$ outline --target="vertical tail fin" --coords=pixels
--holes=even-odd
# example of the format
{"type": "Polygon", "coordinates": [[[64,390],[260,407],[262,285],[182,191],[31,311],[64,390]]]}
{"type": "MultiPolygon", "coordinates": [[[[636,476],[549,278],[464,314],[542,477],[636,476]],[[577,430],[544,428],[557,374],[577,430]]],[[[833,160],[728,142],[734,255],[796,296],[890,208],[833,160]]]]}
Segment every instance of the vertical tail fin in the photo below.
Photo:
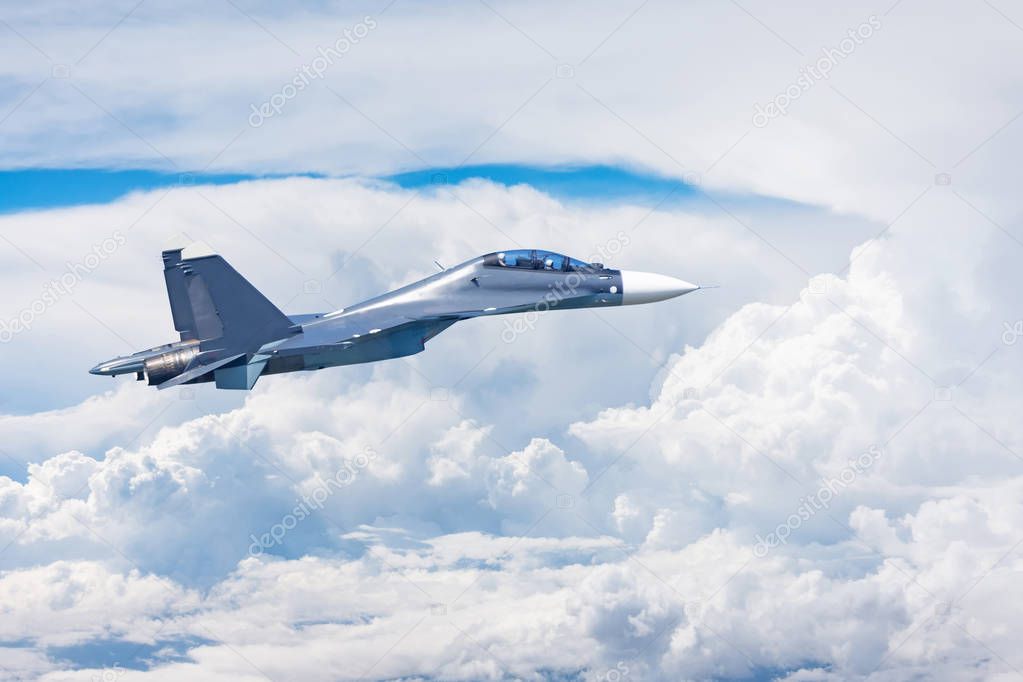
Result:
{"type": "Polygon", "coordinates": [[[163,251],[162,256],[164,264],[164,276],[170,304],[175,330],[179,332],[181,341],[199,339],[187,291],[184,272],[179,266],[181,262],[182,249],[163,251]]]}
{"type": "Polygon", "coordinates": [[[292,333],[293,325],[289,318],[247,281],[220,256],[207,251],[195,253],[189,248],[163,252],[164,272],[175,328],[180,334],[182,340],[198,339],[202,350],[222,350],[228,353],[251,353],[269,341],[285,337],[292,333]]]}

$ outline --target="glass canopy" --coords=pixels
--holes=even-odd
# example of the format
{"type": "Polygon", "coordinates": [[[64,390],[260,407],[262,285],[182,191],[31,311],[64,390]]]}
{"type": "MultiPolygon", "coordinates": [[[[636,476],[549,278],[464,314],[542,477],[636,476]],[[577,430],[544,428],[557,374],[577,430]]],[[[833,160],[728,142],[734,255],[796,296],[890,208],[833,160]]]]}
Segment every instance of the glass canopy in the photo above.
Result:
{"type": "Polygon", "coordinates": [[[578,271],[589,271],[594,269],[594,265],[551,251],[531,249],[517,249],[490,254],[484,258],[484,264],[490,266],[557,272],[578,271]]]}

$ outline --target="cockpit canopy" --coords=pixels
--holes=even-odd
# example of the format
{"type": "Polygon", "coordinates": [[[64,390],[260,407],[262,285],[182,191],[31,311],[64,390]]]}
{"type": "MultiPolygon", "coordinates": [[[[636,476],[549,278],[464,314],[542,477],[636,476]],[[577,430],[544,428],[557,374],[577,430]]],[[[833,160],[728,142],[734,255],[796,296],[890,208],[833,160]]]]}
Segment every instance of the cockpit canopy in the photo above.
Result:
{"type": "Polygon", "coordinates": [[[604,269],[602,263],[589,263],[557,253],[549,251],[532,249],[518,249],[494,253],[484,256],[484,265],[488,266],[559,272],[591,272],[604,269]]]}

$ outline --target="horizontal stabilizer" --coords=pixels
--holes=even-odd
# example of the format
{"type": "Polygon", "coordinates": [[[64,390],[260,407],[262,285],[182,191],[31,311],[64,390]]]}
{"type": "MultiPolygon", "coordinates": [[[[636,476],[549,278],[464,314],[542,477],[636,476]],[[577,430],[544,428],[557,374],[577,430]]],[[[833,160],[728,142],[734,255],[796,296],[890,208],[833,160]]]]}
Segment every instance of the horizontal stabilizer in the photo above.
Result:
{"type": "Polygon", "coordinates": [[[191,368],[180,374],[158,385],[157,388],[161,390],[182,384],[198,378],[243,356],[243,354],[238,354],[217,360],[208,364],[201,364],[191,368]]]}

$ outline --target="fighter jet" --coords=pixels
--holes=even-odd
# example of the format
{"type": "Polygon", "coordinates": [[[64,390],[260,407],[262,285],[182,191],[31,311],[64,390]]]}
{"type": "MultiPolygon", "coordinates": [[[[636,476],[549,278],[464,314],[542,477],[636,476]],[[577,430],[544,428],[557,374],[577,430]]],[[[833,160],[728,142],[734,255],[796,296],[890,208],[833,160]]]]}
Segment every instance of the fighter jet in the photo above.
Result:
{"type": "Polygon", "coordinates": [[[219,256],[200,244],[163,252],[164,275],[174,326],[181,340],[100,363],[90,370],[92,374],[110,376],[132,373],[159,389],[212,381],[220,389],[251,390],[260,376],[371,362],[412,355],[423,351],[428,341],[458,321],[485,316],[563,309],[604,308],[660,301],[695,291],[702,287],[667,275],[612,269],[541,249],[518,249],[485,254],[398,289],[337,311],[287,316],[219,256]]]}

